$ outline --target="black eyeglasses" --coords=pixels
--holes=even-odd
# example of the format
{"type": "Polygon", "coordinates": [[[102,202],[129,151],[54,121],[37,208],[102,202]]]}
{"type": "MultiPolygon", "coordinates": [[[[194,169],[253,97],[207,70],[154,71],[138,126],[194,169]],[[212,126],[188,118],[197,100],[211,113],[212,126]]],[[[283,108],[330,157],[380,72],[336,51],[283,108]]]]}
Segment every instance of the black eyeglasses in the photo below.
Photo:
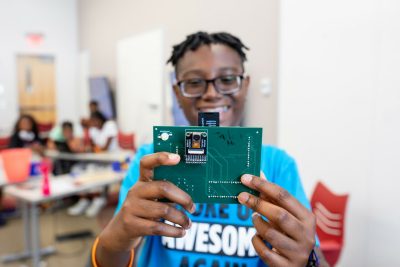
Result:
{"type": "Polygon", "coordinates": [[[206,91],[209,83],[212,83],[214,87],[217,92],[224,95],[237,93],[241,88],[244,77],[243,75],[225,75],[212,79],[208,80],[199,78],[190,79],[178,82],[177,84],[182,92],[183,96],[193,98],[202,96],[206,91]]]}

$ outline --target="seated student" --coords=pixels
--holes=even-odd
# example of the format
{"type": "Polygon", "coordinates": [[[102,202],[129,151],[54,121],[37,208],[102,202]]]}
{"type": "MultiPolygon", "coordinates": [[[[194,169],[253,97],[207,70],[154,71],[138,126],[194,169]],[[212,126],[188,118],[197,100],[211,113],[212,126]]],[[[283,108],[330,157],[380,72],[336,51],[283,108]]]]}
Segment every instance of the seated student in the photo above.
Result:
{"type": "MultiPolygon", "coordinates": [[[[91,127],[89,130],[89,134],[93,147],[93,151],[98,152],[111,152],[117,150],[118,148],[117,140],[118,130],[115,122],[111,120],[107,120],[101,112],[92,112],[90,120],[91,127]]],[[[104,194],[93,198],[92,202],[86,196],[82,196],[76,204],[68,209],[68,214],[73,216],[82,215],[85,211],[86,217],[95,217],[101,210],[106,204],[107,200],[104,194]]]]}
{"type": "Polygon", "coordinates": [[[74,127],[72,123],[72,122],[67,121],[62,123],[62,130],[63,136],[65,140],[66,145],[66,149],[73,153],[81,153],[86,151],[85,147],[84,147],[82,138],[80,138],[74,135],[74,127]]]}
{"type": "MultiPolygon", "coordinates": [[[[57,150],[61,152],[72,153],[78,153],[85,152],[86,148],[84,147],[82,138],[76,137],[74,133],[74,128],[72,122],[68,121],[62,122],[61,128],[57,127],[51,131],[49,139],[47,143],[47,148],[57,150]]],[[[54,174],[56,175],[68,173],[72,170],[71,169],[76,162],[69,160],[55,160],[54,163],[54,174]]]]}
{"type": "MultiPolygon", "coordinates": [[[[248,266],[314,266],[315,253],[320,254],[316,244],[315,220],[304,192],[294,159],[282,150],[272,146],[263,145],[261,170],[268,178],[246,175],[240,177],[243,184],[261,193],[259,197],[243,192],[238,195],[239,204],[226,205],[210,204],[194,204],[190,196],[176,186],[168,182],[152,180],[153,168],[162,165],[176,165],[181,159],[177,154],[153,153],[153,147],[150,143],[140,148],[122,184],[119,203],[116,215],[100,234],[93,247],[92,263],[96,266],[107,267],[128,267],[134,257],[138,266],[154,267],[187,266],[248,266]],[[156,200],[166,198],[179,205],[184,209],[156,200]],[[238,239],[226,238],[222,236],[236,236],[238,239]],[[254,210],[253,217],[250,209],[254,210]]],[[[219,111],[221,126],[239,126],[242,120],[250,79],[245,73],[244,66],[246,46],[236,37],[227,33],[212,33],[198,32],[187,37],[185,41],[175,46],[170,60],[175,68],[177,83],[174,87],[175,94],[189,122],[193,125],[197,124],[198,111],[219,111]]]]}
{"type": "Polygon", "coordinates": [[[83,141],[81,137],[82,135],[81,130],[77,129],[74,126],[72,122],[68,121],[64,121],[61,126],[57,126],[52,129],[49,135],[49,138],[47,144],[48,149],[58,150],[62,152],[69,152],[74,153],[85,152],[88,148],[83,147],[83,141]]]}
{"type": "MultiPolygon", "coordinates": [[[[38,130],[37,123],[33,117],[25,114],[20,116],[15,124],[13,132],[10,139],[9,148],[30,148],[34,152],[43,156],[44,150],[43,142],[39,136],[39,132],[38,130]]],[[[6,222],[4,218],[3,213],[0,208],[0,226],[5,224],[6,222]]],[[[0,187],[0,203],[2,199],[2,190],[0,187]]]]}
{"type": "MultiPolygon", "coordinates": [[[[89,103],[89,110],[90,114],[97,112],[100,112],[98,102],[94,100],[91,100],[89,103]]],[[[89,128],[90,126],[90,118],[82,118],[81,120],[81,124],[84,129],[89,128]]]]}
{"type": "Polygon", "coordinates": [[[39,133],[37,123],[33,117],[25,114],[20,116],[15,125],[14,130],[10,139],[9,148],[30,148],[34,152],[39,153],[37,154],[43,155],[44,151],[43,140],[39,137],[39,133]]]}
{"type": "Polygon", "coordinates": [[[118,148],[117,138],[118,134],[118,129],[115,121],[111,120],[107,120],[102,113],[97,111],[91,114],[90,123],[91,126],[89,130],[89,136],[92,142],[93,146],[93,150],[96,152],[100,152],[104,151],[111,152],[117,150],[118,148]]]}

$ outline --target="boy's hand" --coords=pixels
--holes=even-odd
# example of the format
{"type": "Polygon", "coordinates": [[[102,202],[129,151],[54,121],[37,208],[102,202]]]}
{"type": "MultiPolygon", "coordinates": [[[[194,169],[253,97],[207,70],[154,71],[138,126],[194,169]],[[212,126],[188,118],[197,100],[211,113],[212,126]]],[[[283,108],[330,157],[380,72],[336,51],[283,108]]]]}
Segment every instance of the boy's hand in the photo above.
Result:
{"type": "Polygon", "coordinates": [[[195,210],[195,206],[190,196],[185,192],[176,186],[169,182],[161,181],[153,181],[153,169],[158,166],[165,165],[175,165],[179,163],[180,159],[179,155],[163,152],[152,154],[143,157],[140,162],[140,177],[138,182],[130,189],[121,209],[117,215],[112,220],[99,237],[103,247],[115,251],[124,251],[128,250],[139,243],[142,237],[152,235],[156,235],[174,237],[181,237],[185,235],[185,229],[190,228],[191,222],[187,215],[170,203],[158,202],[158,199],[162,199],[166,198],[172,202],[180,205],[192,214],[195,210]],[[183,227],[173,226],[160,221],[162,218],[183,227]]]}
{"type": "Polygon", "coordinates": [[[287,267],[292,266],[306,266],[310,254],[315,244],[315,218],[312,212],[307,209],[284,189],[277,185],[269,182],[265,179],[255,176],[244,174],[241,179],[242,183],[250,188],[259,191],[261,196],[257,197],[245,192],[240,193],[238,197],[240,203],[250,208],[256,212],[253,215],[253,223],[257,231],[256,235],[253,237],[252,242],[256,251],[262,260],[269,266],[283,266],[287,267]],[[271,249],[266,245],[264,241],[268,242],[273,248],[271,249]],[[269,221],[264,220],[261,216],[265,216],[269,221]]]}

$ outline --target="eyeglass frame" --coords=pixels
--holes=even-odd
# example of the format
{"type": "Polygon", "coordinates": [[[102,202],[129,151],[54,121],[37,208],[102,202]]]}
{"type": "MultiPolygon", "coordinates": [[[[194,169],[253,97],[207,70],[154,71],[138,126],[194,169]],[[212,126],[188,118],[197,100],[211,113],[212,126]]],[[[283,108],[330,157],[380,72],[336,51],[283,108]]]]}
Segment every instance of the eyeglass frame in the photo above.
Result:
{"type": "Polygon", "coordinates": [[[205,82],[206,83],[204,89],[204,90],[201,94],[195,95],[189,95],[186,93],[181,85],[186,82],[193,79],[190,79],[179,81],[176,84],[179,88],[183,96],[189,98],[194,98],[201,97],[205,92],[206,94],[209,83],[212,83],[213,87],[219,94],[224,95],[229,95],[234,94],[240,91],[242,87],[242,83],[245,78],[245,74],[242,74],[238,75],[225,75],[219,76],[213,79],[203,79],[199,78],[199,80],[201,80],[205,82]],[[235,76],[240,81],[240,85],[234,90],[230,92],[226,93],[220,91],[215,85],[215,81],[222,78],[228,76],[235,76]]]}

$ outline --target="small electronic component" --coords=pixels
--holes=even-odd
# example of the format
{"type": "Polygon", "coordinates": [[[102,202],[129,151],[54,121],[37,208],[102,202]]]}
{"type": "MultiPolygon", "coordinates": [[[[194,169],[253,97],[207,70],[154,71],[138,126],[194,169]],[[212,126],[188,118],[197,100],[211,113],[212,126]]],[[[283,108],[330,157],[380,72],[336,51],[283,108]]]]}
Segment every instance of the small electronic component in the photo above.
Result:
{"type": "Polygon", "coordinates": [[[185,162],[188,163],[199,164],[206,163],[207,161],[207,131],[196,131],[186,130],[185,133],[185,162]]]}
{"type": "Polygon", "coordinates": [[[211,127],[215,126],[218,127],[219,125],[219,113],[217,112],[199,112],[198,115],[198,126],[206,126],[211,127]]]}
{"type": "Polygon", "coordinates": [[[162,132],[164,133],[160,134],[160,139],[164,141],[167,141],[169,138],[169,134],[166,132],[162,132]]]}
{"type": "Polygon", "coordinates": [[[158,136],[156,137],[159,139],[165,142],[166,141],[169,139],[172,134],[171,132],[165,131],[164,132],[160,132],[158,136]]]}

